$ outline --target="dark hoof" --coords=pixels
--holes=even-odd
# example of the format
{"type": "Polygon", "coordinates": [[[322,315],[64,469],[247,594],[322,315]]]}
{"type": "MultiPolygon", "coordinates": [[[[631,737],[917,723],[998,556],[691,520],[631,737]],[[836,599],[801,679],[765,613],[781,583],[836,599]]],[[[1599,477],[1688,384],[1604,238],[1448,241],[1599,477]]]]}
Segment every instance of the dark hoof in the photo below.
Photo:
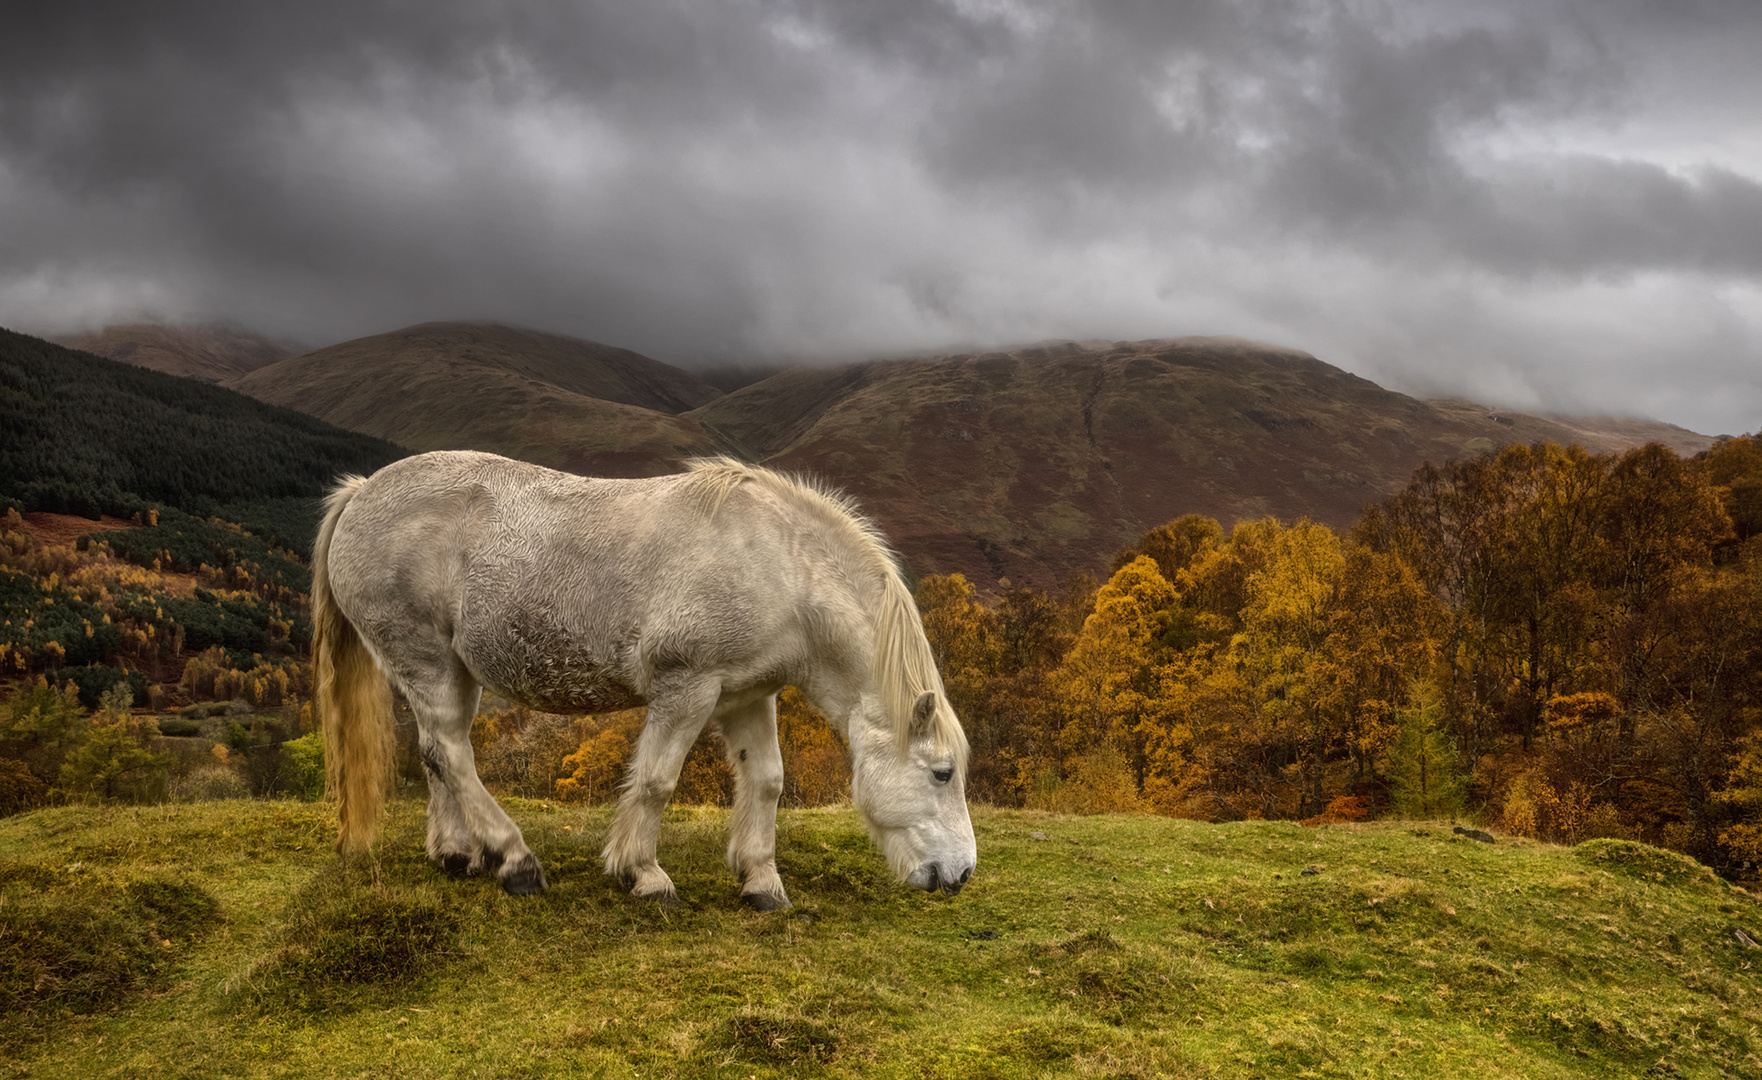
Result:
{"type": "Polygon", "coordinates": [[[787,898],[765,893],[743,893],[740,898],[750,908],[759,912],[769,912],[787,909],[791,906],[787,898]]]}
{"type": "Polygon", "coordinates": [[[498,871],[504,863],[504,856],[500,851],[486,850],[482,854],[481,865],[478,872],[483,873],[493,873],[498,871]]]}
{"type": "Polygon", "coordinates": [[[544,891],[547,887],[547,882],[541,866],[535,857],[529,856],[513,869],[499,876],[500,883],[506,892],[513,895],[529,895],[544,891]]]}
{"type": "Polygon", "coordinates": [[[464,854],[452,853],[440,856],[435,862],[437,866],[450,876],[460,878],[466,876],[470,865],[470,857],[464,854]]]}

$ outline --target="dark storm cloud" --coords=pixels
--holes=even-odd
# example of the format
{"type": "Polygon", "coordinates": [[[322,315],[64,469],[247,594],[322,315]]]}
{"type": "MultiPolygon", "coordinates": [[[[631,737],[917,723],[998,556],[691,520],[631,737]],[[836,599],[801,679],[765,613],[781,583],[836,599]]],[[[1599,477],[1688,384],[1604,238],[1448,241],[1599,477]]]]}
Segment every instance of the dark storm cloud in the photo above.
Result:
{"type": "Polygon", "coordinates": [[[1239,333],[1306,347],[1332,361],[1405,386],[1500,398],[1502,404],[1656,412],[1703,427],[1754,428],[1762,401],[1762,130],[1747,103],[1762,97],[1762,4],[1573,1],[1419,5],[1295,0],[900,0],[708,0],[250,4],[209,2],[30,5],[0,40],[0,323],[51,331],[157,312],[171,319],[224,317],[309,340],[328,340],[427,318],[494,318],[580,334],[682,360],[752,354],[835,355],[1046,337],[1239,333]],[[1684,385],[1720,386],[1720,401],[1698,403],[1684,385]]]}

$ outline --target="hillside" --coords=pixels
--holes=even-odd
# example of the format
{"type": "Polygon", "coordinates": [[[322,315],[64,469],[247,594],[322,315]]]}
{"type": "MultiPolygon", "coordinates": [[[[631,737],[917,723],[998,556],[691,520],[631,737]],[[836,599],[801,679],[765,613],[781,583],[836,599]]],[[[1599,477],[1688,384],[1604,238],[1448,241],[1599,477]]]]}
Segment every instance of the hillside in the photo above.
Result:
{"type": "Polygon", "coordinates": [[[222,383],[249,372],[307,351],[305,347],[222,325],[183,326],[158,324],[126,324],[107,327],[100,332],[57,339],[59,344],[121,362],[212,383],[222,383]]]}
{"type": "Polygon", "coordinates": [[[330,818],[320,804],[233,800],[142,808],[44,810],[0,821],[0,1061],[21,1075],[434,1076],[910,1077],[1147,1076],[1700,1077],[1762,1075],[1762,1004],[1755,981],[1762,913],[1755,899],[1678,855],[1608,839],[1573,847],[1473,842],[1433,822],[1306,829],[1287,822],[1213,825],[1139,817],[1072,817],[975,808],[980,870],[958,898],[931,897],[894,884],[851,810],[791,811],[781,816],[779,864],[798,906],[778,915],[747,912],[721,859],[726,812],[675,808],[662,825],[662,856],[686,903],[672,913],[631,899],[597,865],[609,814],[517,800],[509,807],[550,872],[550,891],[514,899],[484,879],[448,880],[423,863],[420,805],[397,801],[375,863],[344,866],[330,851],[330,818]]]}
{"type": "Polygon", "coordinates": [[[989,592],[1002,582],[1056,589],[1072,571],[1100,572],[1107,558],[1151,527],[1190,512],[1232,523],[1269,516],[1349,527],[1367,505],[1398,491],[1419,464],[1473,455],[1509,442],[1579,442],[1596,451],[1622,449],[1656,439],[1692,453],[1712,440],[1668,425],[1605,419],[1580,421],[1502,414],[1462,401],[1425,402],[1378,387],[1298,351],[1227,338],[1049,344],[1020,350],[789,369],[725,393],[675,368],[610,346],[503,327],[442,323],[349,342],[258,370],[233,383],[244,392],[421,450],[475,447],[591,475],[649,475],[672,470],[686,457],[719,451],[825,478],[855,494],[918,574],[961,572],[989,592]]]}
{"type": "Polygon", "coordinates": [[[720,443],[696,421],[674,415],[712,401],[720,392],[685,372],[636,353],[573,338],[492,325],[429,323],[336,345],[266,367],[231,381],[230,386],[261,400],[296,408],[335,424],[397,442],[418,451],[465,448],[487,450],[574,471],[613,476],[649,475],[672,470],[680,458],[717,452],[720,443]]]}
{"type": "Polygon", "coordinates": [[[1201,338],[1124,343],[1065,343],[1001,353],[971,354],[786,372],[727,395],[689,414],[765,463],[823,475],[858,495],[919,573],[960,571],[973,580],[1056,587],[1071,570],[1098,570],[1107,554],[1131,542],[1147,528],[1189,512],[1231,523],[1272,515],[1289,522],[1305,516],[1341,529],[1351,526],[1366,505],[1399,490],[1419,463],[1468,456],[1509,442],[1580,441],[1595,450],[1619,449],[1675,432],[1699,449],[1711,441],[1661,424],[1605,436],[1544,418],[1500,415],[1462,401],[1434,405],[1383,389],[1300,352],[1231,339],[1201,338]]]}
{"type": "Polygon", "coordinates": [[[392,444],[224,389],[106,359],[0,329],[0,468],[0,500],[24,511],[40,510],[96,517],[101,511],[126,515],[155,502],[201,516],[216,514],[266,528],[290,548],[308,548],[316,520],[316,499],[341,472],[369,472],[407,453],[392,444]]]}

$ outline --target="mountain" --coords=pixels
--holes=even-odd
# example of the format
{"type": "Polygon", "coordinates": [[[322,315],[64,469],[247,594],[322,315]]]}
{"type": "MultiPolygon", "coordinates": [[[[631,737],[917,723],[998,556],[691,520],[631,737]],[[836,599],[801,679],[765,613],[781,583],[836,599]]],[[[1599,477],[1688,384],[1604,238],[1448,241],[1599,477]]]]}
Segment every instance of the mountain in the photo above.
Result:
{"type": "Polygon", "coordinates": [[[1442,462],[1514,442],[1580,442],[1597,451],[1620,449],[1669,435],[1686,452],[1712,441],[1662,424],[1603,431],[1538,417],[1497,414],[1466,402],[1427,403],[1377,386],[1301,352],[1230,338],[1188,338],[1156,341],[1063,343],[1017,350],[789,371],[735,391],[689,414],[758,461],[826,477],[859,497],[919,573],[961,571],[986,589],[1000,580],[1053,588],[1072,570],[1103,570],[1107,556],[1153,526],[1185,513],[1212,515],[1226,525],[1271,515],[1286,520],[1306,517],[1345,529],[1366,506],[1398,490],[1422,461],[1442,462]]]}
{"type": "Polygon", "coordinates": [[[212,383],[221,383],[306,351],[303,346],[258,335],[223,325],[182,326],[154,324],[128,324],[108,327],[97,333],[57,339],[58,344],[121,362],[212,383]]]}
{"type": "Polygon", "coordinates": [[[1226,525],[1271,515],[1349,527],[1366,507],[1402,488],[1417,465],[1477,454],[1506,443],[1550,440],[1607,452],[1658,439],[1690,453],[1712,441],[1682,429],[1640,421],[1576,420],[1501,413],[1464,401],[1425,402],[1375,385],[1299,351],[1227,337],[1043,344],[1023,349],[787,369],[721,394],[704,380],[638,354],[585,341],[498,326],[436,323],[351,341],[260,369],[232,382],[241,391],[418,449],[476,448],[595,475],[650,475],[672,470],[685,457],[718,451],[823,478],[855,495],[919,574],[961,571],[987,591],[1007,582],[1053,589],[1072,571],[1102,572],[1110,555],[1155,525],[1189,512],[1216,517],[1226,525]]]}
{"type": "Polygon", "coordinates": [[[0,493],[0,503],[20,509],[79,514],[96,520],[101,511],[126,515],[156,502],[203,517],[216,513],[255,526],[295,550],[307,548],[316,525],[318,498],[341,472],[368,473],[407,454],[404,449],[353,431],[343,430],[303,413],[266,404],[233,391],[118,362],[0,329],[0,493]]]}
{"type": "Polygon", "coordinates": [[[617,476],[651,475],[672,470],[681,458],[721,451],[725,446],[698,421],[677,415],[715,399],[720,391],[684,371],[633,352],[578,339],[495,325],[429,323],[335,345],[273,364],[232,380],[228,385],[261,400],[301,410],[335,424],[387,439],[419,451],[464,448],[487,450],[574,471],[617,476]]]}

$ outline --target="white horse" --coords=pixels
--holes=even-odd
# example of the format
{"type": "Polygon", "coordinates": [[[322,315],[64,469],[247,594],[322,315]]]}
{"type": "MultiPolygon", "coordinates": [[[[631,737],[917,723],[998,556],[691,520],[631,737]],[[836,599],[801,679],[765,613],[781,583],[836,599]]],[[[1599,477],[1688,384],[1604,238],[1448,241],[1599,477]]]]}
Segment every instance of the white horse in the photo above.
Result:
{"type": "Polygon", "coordinates": [[[672,881],[655,860],[659,820],[690,748],[708,722],[719,726],[736,784],[727,860],[742,882],[742,899],[761,911],[789,906],[775,863],[775,814],[783,777],[775,714],[776,695],[784,685],[797,685],[843,734],[852,760],[854,802],[896,875],[912,885],[953,894],[970,878],[977,849],[964,798],[967,740],[947,700],[913,601],[877,532],[842,499],[794,478],[724,459],[693,462],[684,474],[637,480],[588,479],[482,453],[438,451],[401,460],[366,478],[344,477],[329,497],[313,560],[314,657],[330,787],[340,800],[340,850],[362,851],[377,832],[390,762],[391,699],[386,676],[405,694],[417,719],[429,790],[427,857],[452,873],[494,872],[509,893],[543,890],[544,872],[516,826],[480,783],[468,734],[483,687],[540,710],[585,712],[649,706],[603,855],[606,869],[640,897],[678,903],[672,881]]]}

